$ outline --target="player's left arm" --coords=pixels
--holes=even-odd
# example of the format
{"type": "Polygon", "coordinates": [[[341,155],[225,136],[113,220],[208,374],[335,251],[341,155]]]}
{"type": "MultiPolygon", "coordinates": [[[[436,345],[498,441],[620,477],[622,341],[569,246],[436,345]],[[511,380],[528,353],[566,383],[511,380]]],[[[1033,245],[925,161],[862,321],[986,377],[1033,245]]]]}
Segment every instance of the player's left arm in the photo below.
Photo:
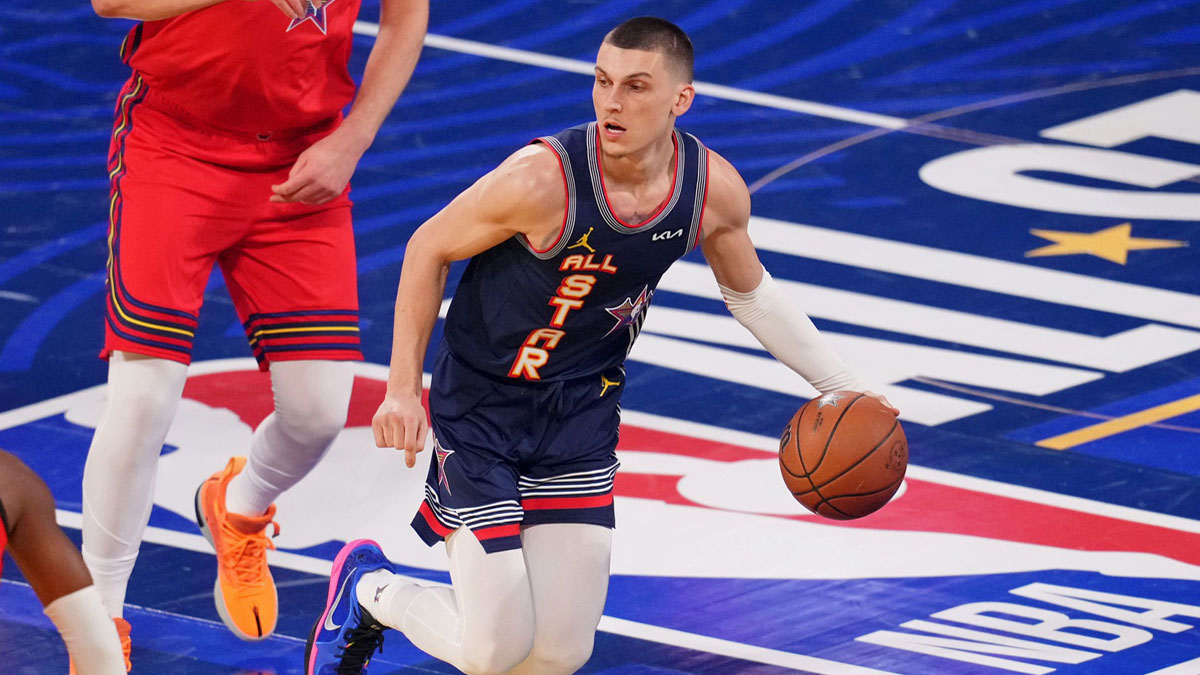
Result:
{"type": "Polygon", "coordinates": [[[871,392],[829,345],[806,314],[792,303],[763,267],[748,232],[750,212],[750,195],[744,181],[733,166],[717,153],[710,151],[708,197],[703,218],[701,247],[719,285],[727,307],[735,318],[752,333],[768,352],[797,373],[822,393],[841,390],[864,391],[898,413],[883,395],[871,392]]]}
{"type": "Polygon", "coordinates": [[[409,81],[421,51],[428,21],[429,0],[383,0],[378,35],[368,58],[361,84],[350,112],[335,131],[310,147],[298,157],[286,181],[273,187],[274,193],[270,199],[274,202],[324,203],[340,195],[350,181],[359,161],[409,81]]]}

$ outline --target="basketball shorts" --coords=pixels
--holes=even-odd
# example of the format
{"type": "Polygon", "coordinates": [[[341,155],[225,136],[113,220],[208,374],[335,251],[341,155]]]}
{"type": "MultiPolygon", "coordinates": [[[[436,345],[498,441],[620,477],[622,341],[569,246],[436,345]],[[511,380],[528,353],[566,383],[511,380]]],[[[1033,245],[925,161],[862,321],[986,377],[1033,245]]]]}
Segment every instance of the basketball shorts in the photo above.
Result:
{"type": "Polygon", "coordinates": [[[469,528],[489,553],[520,548],[520,527],[548,523],[582,523],[614,528],[613,483],[618,464],[616,456],[620,411],[619,404],[624,377],[620,371],[566,381],[543,383],[516,382],[476,371],[456,358],[443,342],[437,354],[429,398],[435,447],[426,483],[425,497],[411,525],[426,543],[431,546],[462,526],[469,528]]]}
{"type": "Polygon", "coordinates": [[[101,358],[115,351],[127,351],[189,363],[203,295],[214,264],[219,265],[254,355],[264,371],[271,361],[310,359],[361,360],[355,254],[348,189],[329,203],[316,205],[270,203],[271,185],[284,182],[298,154],[333,128],[266,139],[220,133],[183,123],[169,112],[145,102],[146,84],[135,75],[120,95],[109,155],[110,194],[105,342],[101,358]]]}

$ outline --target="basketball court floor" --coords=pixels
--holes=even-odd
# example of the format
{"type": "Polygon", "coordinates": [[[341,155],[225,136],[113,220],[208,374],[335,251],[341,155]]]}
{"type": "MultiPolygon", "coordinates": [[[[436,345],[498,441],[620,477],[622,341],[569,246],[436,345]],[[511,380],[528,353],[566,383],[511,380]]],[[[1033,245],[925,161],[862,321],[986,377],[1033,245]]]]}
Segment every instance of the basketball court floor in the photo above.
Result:
{"type": "MultiPolygon", "coordinates": [[[[1200,87],[1200,0],[712,0],[682,1],[434,0],[429,39],[414,79],[353,179],[365,350],[347,427],[321,468],[281,499],[275,568],[282,605],[278,634],[262,643],[240,643],[220,625],[210,595],[216,565],[191,516],[196,484],[246,445],[252,428],[271,408],[266,377],[257,373],[219,274],[211,280],[184,402],[164,447],[151,526],[128,593],[135,673],[300,673],[304,638],[324,600],[329,561],[346,538],[373,537],[416,578],[447,581],[443,549],[426,549],[408,528],[425,469],[405,470],[399,454],[374,448],[368,423],[383,390],[394,290],[409,233],[448,200],[525,141],[590,119],[591,60],[605,31],[626,17],[657,13],[690,32],[697,46],[697,103],[678,123],[732,161],[754,190],[752,233],[765,264],[845,356],[901,408],[912,451],[908,479],[893,503],[864,520],[840,523],[805,514],[784,489],[774,457],[778,431],[813,391],[767,355],[727,314],[697,252],[666,275],[630,362],[617,484],[618,522],[610,597],[587,673],[615,675],[685,673],[1200,675],[1200,87]]],[[[108,187],[103,166],[116,94],[127,73],[116,52],[129,22],[99,19],[84,2],[9,0],[0,7],[0,440],[44,476],[57,496],[60,524],[78,538],[82,463],[105,396],[100,349],[108,187]]],[[[65,651],[11,560],[0,583],[0,673],[66,673],[65,651]]],[[[454,673],[391,633],[371,673],[454,673]]],[[[378,2],[364,1],[352,69],[360,74],[378,19],[378,2]]]]}

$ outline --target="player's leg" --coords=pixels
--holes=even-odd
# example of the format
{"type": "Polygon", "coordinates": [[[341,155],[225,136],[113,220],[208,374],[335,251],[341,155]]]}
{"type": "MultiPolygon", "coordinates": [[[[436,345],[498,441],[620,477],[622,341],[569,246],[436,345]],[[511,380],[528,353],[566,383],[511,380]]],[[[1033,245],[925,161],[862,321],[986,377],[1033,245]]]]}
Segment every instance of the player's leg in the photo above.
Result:
{"type": "Polygon", "coordinates": [[[619,403],[624,377],[619,367],[600,376],[573,381],[545,392],[544,408],[558,419],[548,421],[540,448],[539,461],[525,466],[519,481],[524,518],[521,538],[534,601],[535,627],[534,645],[529,657],[512,672],[516,675],[549,675],[574,672],[584,665],[592,653],[595,632],[607,597],[613,528],[615,519],[612,490],[618,466],[615,453],[619,423],[619,403]]]}
{"type": "Polygon", "coordinates": [[[505,673],[525,659],[532,645],[534,624],[534,612],[525,561],[520,550],[514,549],[488,554],[468,528],[460,528],[446,540],[452,587],[424,586],[402,581],[386,573],[367,574],[355,587],[359,602],[381,622],[400,631],[421,650],[468,673],[505,673]]]}
{"type": "Polygon", "coordinates": [[[345,423],[354,378],[353,363],[346,361],[284,361],[272,364],[271,375],[275,407],[255,431],[245,469],[230,481],[226,495],[226,504],[230,513],[246,516],[259,516],[264,514],[277,497],[308,474],[328,450],[345,423]]]}
{"type": "Polygon", "coordinates": [[[592,653],[595,633],[603,611],[608,590],[613,529],[607,527],[577,523],[549,523],[524,528],[522,532],[522,549],[529,574],[535,621],[532,651],[522,663],[510,672],[514,675],[552,675],[574,673],[586,663],[592,653]]]}
{"type": "Polygon", "coordinates": [[[111,615],[121,617],[125,591],[152,505],[158,457],[185,383],[197,316],[216,251],[224,247],[224,219],[212,217],[215,207],[203,195],[220,190],[211,166],[187,155],[186,131],[163,114],[139,105],[146,87],[135,77],[120,96],[109,159],[111,182],[105,342],[101,355],[109,358],[107,400],[88,454],[83,481],[83,556],[111,615]],[[206,191],[195,191],[195,185],[206,185],[206,191]]]}
{"type": "Polygon", "coordinates": [[[527,657],[532,643],[534,626],[533,607],[523,555],[517,548],[488,554],[469,528],[460,528],[446,540],[452,587],[418,584],[397,574],[373,541],[350,542],[335,561],[325,611],[315,624],[306,649],[306,673],[313,675],[337,668],[339,672],[359,672],[380,643],[385,626],[399,630],[419,649],[471,675],[506,673],[527,657]]]}
{"type": "Polygon", "coordinates": [[[74,663],[83,664],[78,669],[79,675],[110,675],[127,672],[128,663],[122,649],[122,639],[128,642],[128,625],[117,619],[125,630],[121,637],[103,604],[79,552],[56,523],[54,499],[44,482],[28,467],[13,455],[0,450],[0,497],[3,501],[4,524],[8,533],[8,549],[61,634],[74,663]]]}
{"type": "Polygon", "coordinates": [[[248,459],[236,457],[204,483],[197,492],[196,505],[197,519],[218,554],[218,578],[214,588],[217,611],[228,627],[242,639],[258,640],[274,632],[278,611],[277,593],[266,560],[266,551],[272,546],[264,531],[272,524],[275,512],[274,499],[305,476],[318,463],[344,425],[353,379],[352,363],[332,361],[286,361],[271,365],[275,410],[260,423],[253,436],[248,459]]]}
{"type": "Polygon", "coordinates": [[[159,455],[178,404],[186,378],[187,366],[177,362],[116,352],[110,356],[106,404],[90,446],[84,470],[82,492],[83,532],[83,556],[110,615],[122,618],[125,593],[151,511],[159,455]]]}
{"type": "Polygon", "coordinates": [[[219,572],[214,594],[219,615],[233,632],[244,639],[261,639],[274,631],[278,610],[277,594],[264,553],[272,546],[265,533],[274,518],[274,500],[311,471],[330,447],[345,423],[354,376],[352,361],[360,360],[354,251],[349,202],[344,196],[326,205],[265,204],[271,184],[284,178],[265,173],[247,180],[245,199],[264,201],[257,210],[267,214],[254,221],[237,244],[221,254],[219,261],[259,366],[270,371],[276,409],[257,427],[246,459],[235,457],[197,491],[197,518],[217,553],[219,572]]]}

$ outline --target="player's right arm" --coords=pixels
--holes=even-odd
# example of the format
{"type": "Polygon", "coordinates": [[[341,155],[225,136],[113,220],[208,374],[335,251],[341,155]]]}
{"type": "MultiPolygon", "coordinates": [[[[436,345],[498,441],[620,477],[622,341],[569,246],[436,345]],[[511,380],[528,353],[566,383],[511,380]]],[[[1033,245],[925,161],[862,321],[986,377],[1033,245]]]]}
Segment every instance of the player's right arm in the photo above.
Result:
{"type": "MultiPolygon", "coordinates": [[[[258,1],[262,0],[92,0],[92,6],[99,16],[107,18],[122,18],[149,21],[168,19],[189,12],[225,2],[258,1]]],[[[294,19],[304,16],[305,5],[304,0],[269,0],[287,16],[294,19]]]]}
{"type": "Polygon", "coordinates": [[[416,453],[423,449],[428,427],[422,402],[422,369],[427,346],[442,303],[450,263],[467,259],[517,235],[524,235],[538,249],[546,248],[560,232],[566,207],[561,168],[552,150],[538,143],[519,150],[461,194],[419,228],[407,243],[396,299],[393,340],[387,392],[372,422],[377,446],[405,450],[407,466],[414,466],[416,453]]]}

